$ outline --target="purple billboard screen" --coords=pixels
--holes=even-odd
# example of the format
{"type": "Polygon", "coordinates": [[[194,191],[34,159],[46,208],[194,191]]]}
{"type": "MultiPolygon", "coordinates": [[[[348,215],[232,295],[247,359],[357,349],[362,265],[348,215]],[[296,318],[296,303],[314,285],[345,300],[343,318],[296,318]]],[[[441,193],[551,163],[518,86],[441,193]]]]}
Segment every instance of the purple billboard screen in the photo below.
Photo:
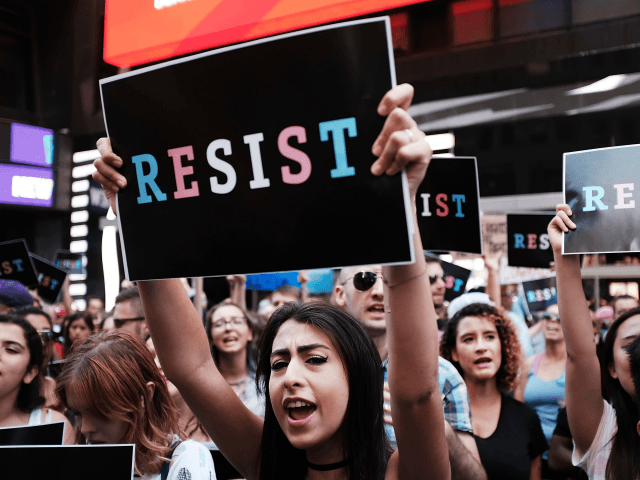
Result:
{"type": "Polygon", "coordinates": [[[47,169],[0,164],[0,203],[6,204],[29,205],[34,206],[49,207],[53,207],[53,188],[54,184],[53,173],[52,169],[47,169]]]}
{"type": "Polygon", "coordinates": [[[10,161],[16,163],[31,164],[46,167],[51,167],[53,163],[54,153],[54,134],[53,130],[34,126],[17,123],[11,123],[11,132],[10,161]]]}

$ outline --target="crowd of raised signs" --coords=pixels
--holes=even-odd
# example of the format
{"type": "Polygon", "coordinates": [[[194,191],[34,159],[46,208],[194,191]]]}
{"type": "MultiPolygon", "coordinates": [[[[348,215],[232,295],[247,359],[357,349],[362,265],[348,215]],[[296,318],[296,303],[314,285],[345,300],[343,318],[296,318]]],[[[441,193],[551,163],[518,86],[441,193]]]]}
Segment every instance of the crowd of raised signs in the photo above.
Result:
{"type": "MultiPolygon", "coordinates": [[[[545,309],[534,316],[525,315],[524,296],[518,296],[518,284],[499,285],[499,262],[486,259],[487,285],[446,302],[447,279],[440,260],[427,256],[427,271],[440,334],[439,382],[445,418],[455,436],[448,436],[450,463],[454,478],[527,478],[574,479],[635,478],[638,416],[633,384],[640,380],[640,343],[635,339],[640,318],[638,299],[628,295],[616,296],[596,311],[581,291],[579,270],[557,262],[558,296],[573,295],[570,306],[559,308],[555,294],[547,297],[545,309]]],[[[61,393],[60,379],[67,387],[74,381],[70,370],[81,370],[82,355],[90,355],[97,365],[115,369],[110,374],[124,377],[111,381],[135,381],[131,370],[141,370],[145,380],[166,382],[145,319],[138,288],[125,280],[113,310],[105,313],[102,298],[89,298],[85,312],[74,311],[68,301],[51,306],[18,282],[0,279],[0,327],[3,356],[23,354],[24,362],[0,362],[0,427],[65,422],[64,443],[130,443],[135,437],[124,440],[99,421],[101,417],[120,418],[122,405],[97,407],[86,404],[87,396],[96,394],[95,402],[100,402],[96,386],[80,386],[85,403],[79,400],[79,393],[61,393]],[[40,390],[30,398],[22,393],[28,381],[40,390]]],[[[306,278],[301,274],[302,290],[286,284],[261,301],[258,311],[248,311],[245,304],[245,276],[229,276],[230,297],[207,309],[203,319],[212,357],[222,375],[249,410],[264,418],[265,401],[255,386],[257,341],[272,312],[288,302],[316,301],[306,292],[306,278]]],[[[330,302],[355,317],[373,338],[383,361],[387,360],[387,346],[381,266],[336,270],[330,302]]],[[[174,417],[175,425],[163,425],[178,441],[190,439],[215,450],[210,437],[173,384],[166,380],[168,395],[163,398],[174,417]]],[[[164,461],[153,457],[154,449],[147,447],[149,456],[137,464],[145,473],[160,473],[164,461]]],[[[112,384],[108,399],[127,404],[127,390],[112,384]],[[110,396],[123,394],[117,401],[110,396]]],[[[392,442],[395,438],[389,401],[384,402],[386,431],[392,442]]],[[[186,455],[180,466],[188,470],[213,468],[186,455]]],[[[183,278],[184,291],[194,296],[190,284],[183,278]]]]}
{"type": "MultiPolygon", "coordinates": [[[[500,284],[500,258],[485,256],[486,285],[464,293],[464,281],[444,274],[452,267],[435,256],[424,254],[415,201],[431,159],[431,150],[417,124],[401,106],[409,105],[413,90],[405,84],[386,93],[378,112],[390,116],[372,150],[378,157],[371,168],[372,175],[396,175],[403,169],[413,207],[413,228],[408,231],[417,258],[410,264],[355,266],[334,270],[332,291],[320,301],[309,294],[305,272],[300,273],[301,289],[288,285],[278,288],[250,312],[246,306],[246,276],[228,276],[229,298],[196,306],[187,279],[123,282],[113,310],[105,313],[102,298],[88,298],[86,312],[74,311],[64,286],[61,303],[51,305],[41,297],[52,282],[39,277],[40,287],[30,291],[19,281],[0,278],[0,443],[13,446],[0,448],[0,471],[26,465],[25,452],[45,458],[47,445],[84,445],[69,457],[86,478],[103,478],[108,469],[120,465],[147,479],[390,479],[552,479],[633,480],[640,476],[640,417],[635,390],[640,387],[640,310],[637,297],[622,295],[596,310],[583,289],[580,255],[563,255],[563,235],[577,229],[570,205],[559,205],[545,232],[513,234],[515,250],[552,250],[556,279],[540,279],[524,286],[500,284]],[[132,446],[130,450],[98,450],[114,446],[132,446]],[[24,445],[42,446],[35,454],[24,445]]],[[[126,178],[117,172],[123,162],[101,138],[94,179],[101,183],[115,212],[115,193],[126,186],[126,178]]],[[[4,274],[23,273],[30,262],[21,256],[2,264],[4,274]]],[[[30,463],[30,468],[53,468],[48,458],[30,463]]],[[[61,446],[54,454],[58,470],[65,453],[61,446]]]]}

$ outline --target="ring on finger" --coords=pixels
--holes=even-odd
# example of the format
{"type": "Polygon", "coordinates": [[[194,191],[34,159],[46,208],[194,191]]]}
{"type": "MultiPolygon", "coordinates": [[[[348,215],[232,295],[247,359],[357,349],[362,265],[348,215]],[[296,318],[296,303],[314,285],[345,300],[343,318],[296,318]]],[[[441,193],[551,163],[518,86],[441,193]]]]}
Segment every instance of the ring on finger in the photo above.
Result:
{"type": "Polygon", "coordinates": [[[405,131],[407,134],[409,138],[409,143],[412,143],[413,141],[413,134],[410,129],[405,129],[405,131]]]}

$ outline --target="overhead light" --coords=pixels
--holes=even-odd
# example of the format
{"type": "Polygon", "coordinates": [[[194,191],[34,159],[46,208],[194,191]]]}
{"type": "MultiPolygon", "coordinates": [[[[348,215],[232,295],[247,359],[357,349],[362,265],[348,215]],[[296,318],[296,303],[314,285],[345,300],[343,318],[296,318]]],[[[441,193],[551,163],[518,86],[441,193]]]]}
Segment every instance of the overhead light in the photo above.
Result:
{"type": "Polygon", "coordinates": [[[565,92],[565,95],[579,95],[596,93],[610,91],[635,82],[640,80],[640,73],[636,73],[632,74],[626,74],[612,75],[588,85],[565,92]]]}
{"type": "Polygon", "coordinates": [[[72,208],[80,208],[87,207],[89,203],[89,196],[87,195],[78,195],[80,196],[75,196],[71,198],[71,204],[72,208]]]}
{"type": "MultiPolygon", "coordinates": [[[[120,278],[117,251],[117,247],[116,234],[117,230],[114,225],[109,225],[104,227],[102,241],[102,255],[105,295],[105,307],[106,311],[110,311],[115,304],[115,299],[119,293],[120,285],[120,278]]],[[[113,213],[110,208],[109,213],[113,213]]],[[[108,213],[107,218],[110,218],[108,213]]]]}
{"type": "Polygon", "coordinates": [[[70,284],[69,287],[69,294],[73,296],[82,296],[86,295],[87,288],[85,283],[77,283],[75,284],[70,284]]]}
{"type": "Polygon", "coordinates": [[[82,299],[77,299],[72,302],[72,307],[77,311],[85,311],[86,309],[87,304],[86,300],[82,299]]]}
{"type": "Polygon", "coordinates": [[[427,135],[425,140],[430,144],[432,151],[442,150],[446,150],[454,148],[455,144],[455,138],[454,134],[450,133],[443,133],[445,134],[427,135]]]}
{"type": "Polygon", "coordinates": [[[88,221],[89,217],[89,212],[86,210],[78,210],[80,211],[75,211],[71,213],[71,223],[85,223],[88,221]]]}
{"type": "Polygon", "coordinates": [[[69,274],[69,280],[72,281],[85,281],[87,277],[87,275],[85,274],[69,274]]]}
{"type": "Polygon", "coordinates": [[[88,229],[87,225],[75,225],[71,227],[70,232],[70,236],[73,237],[86,237],[88,234],[88,229]]]}
{"type": "Polygon", "coordinates": [[[620,95],[598,103],[584,107],[566,111],[566,115],[575,115],[577,114],[611,110],[623,107],[640,101],[640,94],[630,94],[626,95],[620,95]]]}
{"type": "Polygon", "coordinates": [[[85,240],[76,240],[78,241],[74,241],[70,242],[70,251],[74,253],[85,253],[88,249],[88,242],[85,240]]]}
{"type": "Polygon", "coordinates": [[[72,182],[72,192],[76,193],[80,192],[84,192],[90,189],[90,183],[88,179],[83,179],[85,180],[80,180],[72,182]]]}
{"type": "Polygon", "coordinates": [[[88,161],[92,161],[101,157],[100,152],[96,149],[97,150],[91,150],[79,152],[75,152],[73,155],[73,163],[83,163],[88,161]]]}
{"type": "Polygon", "coordinates": [[[93,174],[96,170],[92,163],[87,165],[77,166],[72,169],[72,178],[85,178],[93,174]]]}

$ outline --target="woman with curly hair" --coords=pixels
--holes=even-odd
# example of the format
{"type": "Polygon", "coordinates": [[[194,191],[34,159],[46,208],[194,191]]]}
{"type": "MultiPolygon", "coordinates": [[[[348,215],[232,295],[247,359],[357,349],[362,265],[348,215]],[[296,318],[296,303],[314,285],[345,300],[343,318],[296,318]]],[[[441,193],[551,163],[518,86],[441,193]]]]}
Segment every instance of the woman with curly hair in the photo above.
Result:
{"type": "Polygon", "coordinates": [[[148,480],[188,478],[195,480],[208,480],[216,478],[210,453],[204,446],[192,440],[181,441],[178,411],[171,398],[164,378],[155,363],[153,356],[145,344],[136,336],[124,332],[98,333],[74,347],[59,377],[56,392],[64,406],[74,413],[76,420],[76,443],[101,444],[135,444],[135,471],[148,480]]]}
{"type": "Polygon", "coordinates": [[[501,316],[495,308],[486,304],[476,303],[467,306],[456,313],[448,323],[441,342],[441,356],[452,362],[464,378],[469,394],[473,430],[482,463],[489,479],[530,480],[541,479],[541,456],[548,448],[538,416],[530,407],[514,399],[509,395],[515,388],[521,356],[521,349],[514,326],[509,319],[501,316]]]}

